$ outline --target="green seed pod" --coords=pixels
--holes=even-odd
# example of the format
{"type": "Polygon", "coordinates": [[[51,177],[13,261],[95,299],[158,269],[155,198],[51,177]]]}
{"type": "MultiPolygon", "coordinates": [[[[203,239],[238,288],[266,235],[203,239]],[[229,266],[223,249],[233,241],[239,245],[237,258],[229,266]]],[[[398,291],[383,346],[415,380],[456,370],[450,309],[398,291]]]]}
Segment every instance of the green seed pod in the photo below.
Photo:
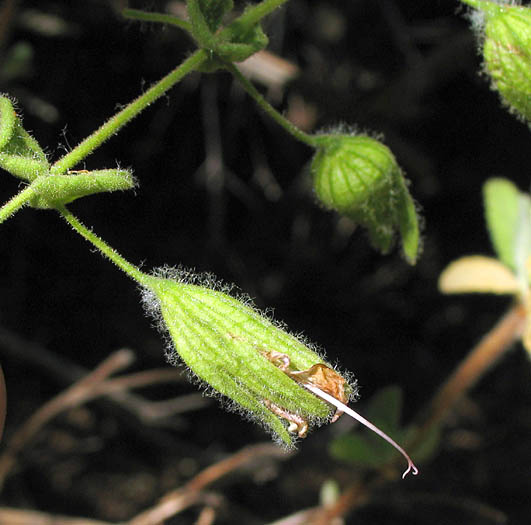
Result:
{"type": "Polygon", "coordinates": [[[318,136],[318,146],[311,165],[314,189],[319,200],[325,207],[338,212],[367,228],[372,245],[383,253],[389,252],[393,245],[395,231],[399,230],[406,259],[413,264],[418,256],[419,246],[419,228],[414,203],[408,191],[406,182],[392,152],[379,141],[364,135],[354,135],[331,134],[318,136]]]}
{"type": "Polygon", "coordinates": [[[481,29],[480,33],[483,44],[483,54],[485,68],[492,80],[492,87],[499,92],[504,103],[508,105],[511,111],[531,122],[531,8],[507,3],[477,0],[462,0],[466,3],[478,9],[481,16],[472,17],[473,22],[481,29]]]}
{"type": "Polygon", "coordinates": [[[143,301],[149,313],[155,317],[161,330],[169,335],[168,356],[170,362],[184,361],[196,378],[233,402],[231,407],[249,414],[269,428],[288,447],[293,446],[294,438],[290,432],[296,431],[303,438],[308,426],[323,423],[331,414],[331,407],[300,385],[303,381],[312,382],[324,390],[340,392],[344,402],[354,395],[355,385],[350,386],[347,381],[324,362],[323,358],[304,341],[290,334],[286,330],[257,311],[248,299],[230,296],[228,288],[219,287],[210,276],[199,277],[182,270],[162,269],[144,282],[143,301]],[[327,371],[326,380],[314,380],[318,372],[327,371]],[[333,382],[336,389],[328,388],[333,382]],[[288,431],[286,422],[291,423],[288,431]]]}

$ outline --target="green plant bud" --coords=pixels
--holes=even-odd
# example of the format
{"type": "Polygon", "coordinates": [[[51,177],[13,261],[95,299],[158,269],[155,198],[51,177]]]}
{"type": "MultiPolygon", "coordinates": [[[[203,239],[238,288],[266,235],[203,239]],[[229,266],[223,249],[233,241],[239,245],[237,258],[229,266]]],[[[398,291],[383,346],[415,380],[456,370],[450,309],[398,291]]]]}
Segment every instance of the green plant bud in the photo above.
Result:
{"type": "Polygon", "coordinates": [[[199,0],[198,4],[209,30],[213,33],[219,28],[224,15],[233,9],[233,0],[199,0]]]}
{"type": "Polygon", "coordinates": [[[267,46],[268,42],[268,37],[263,31],[260,25],[257,24],[247,28],[235,21],[228,29],[229,37],[225,38],[218,43],[212,51],[212,55],[210,59],[201,65],[198,70],[205,73],[209,73],[224,68],[226,63],[241,62],[267,46]]]}
{"type": "Polygon", "coordinates": [[[187,10],[191,25],[191,34],[199,46],[211,54],[214,52],[217,40],[214,35],[214,31],[210,27],[208,22],[203,12],[204,1],[199,0],[187,0],[187,10]]]}
{"type": "MultiPolygon", "coordinates": [[[[463,0],[468,4],[478,9],[482,16],[478,25],[482,31],[484,65],[492,81],[492,85],[500,94],[503,100],[512,111],[531,122],[531,8],[507,3],[476,0],[463,0]]],[[[473,22],[477,23],[477,18],[472,17],[473,22]]]]}
{"type": "MultiPolygon", "coordinates": [[[[257,311],[248,298],[236,298],[229,294],[230,289],[216,284],[210,276],[197,277],[183,270],[162,269],[144,282],[143,301],[149,313],[155,317],[161,330],[168,334],[168,359],[174,364],[182,360],[189,368],[193,375],[207,386],[231,401],[230,408],[246,413],[266,426],[289,448],[293,445],[294,437],[286,427],[286,421],[297,425],[299,436],[304,437],[304,426],[322,423],[332,414],[330,406],[301,386],[303,381],[312,382],[310,369],[316,370],[319,366],[329,372],[328,376],[343,393],[345,403],[354,394],[355,388],[324,362],[322,356],[301,339],[290,334],[286,330],[257,311]],[[284,371],[279,365],[280,360],[285,366],[284,371]]],[[[322,381],[314,381],[322,388],[327,388],[322,381]]]]}
{"type": "Polygon", "coordinates": [[[314,190],[320,202],[327,208],[338,212],[348,217],[368,230],[370,240],[373,246],[384,254],[392,248],[396,229],[400,234],[404,253],[408,262],[413,264],[416,260],[419,250],[419,225],[414,203],[408,190],[406,182],[392,152],[379,141],[364,135],[329,134],[318,136],[318,147],[311,164],[314,190]]]}
{"type": "Polygon", "coordinates": [[[223,59],[228,62],[241,62],[245,60],[255,53],[265,48],[268,44],[268,37],[263,31],[260,25],[256,24],[249,27],[243,24],[240,21],[236,20],[229,26],[229,30],[232,35],[230,41],[220,44],[218,52],[223,59]]]}
{"type": "Polygon", "coordinates": [[[62,206],[82,197],[98,193],[132,189],[135,185],[135,181],[130,171],[118,169],[106,169],[108,170],[82,171],[72,171],[65,175],[52,175],[41,179],[35,187],[37,194],[29,201],[32,207],[43,209],[53,209],[62,206]]]}
{"type": "Polygon", "coordinates": [[[47,174],[49,169],[49,165],[44,152],[37,142],[23,127],[19,117],[16,113],[10,100],[6,97],[0,97],[0,167],[4,169],[13,175],[30,182],[39,176],[47,174]]]}

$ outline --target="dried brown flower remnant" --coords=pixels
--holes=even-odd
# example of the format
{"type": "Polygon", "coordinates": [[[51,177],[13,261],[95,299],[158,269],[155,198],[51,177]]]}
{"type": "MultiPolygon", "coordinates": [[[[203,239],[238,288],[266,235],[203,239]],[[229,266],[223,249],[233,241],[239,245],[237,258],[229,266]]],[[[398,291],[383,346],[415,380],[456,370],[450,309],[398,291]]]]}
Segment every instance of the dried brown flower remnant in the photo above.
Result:
{"type": "MultiPolygon", "coordinates": [[[[261,352],[264,356],[290,377],[301,384],[311,384],[332,396],[343,403],[348,403],[349,397],[347,392],[348,384],[343,377],[330,367],[322,363],[313,364],[309,369],[300,371],[290,369],[290,358],[285,354],[272,350],[265,352],[261,352]]],[[[331,422],[336,422],[343,413],[337,408],[331,422]]]]}
{"type": "MultiPolygon", "coordinates": [[[[402,475],[402,479],[410,472],[417,476],[418,470],[405,450],[390,437],[369,421],[346,405],[349,396],[344,387],[349,385],[346,380],[331,368],[321,363],[312,365],[309,369],[301,371],[294,371],[290,369],[290,360],[288,355],[275,351],[268,351],[261,353],[276,366],[291,378],[299,383],[311,392],[336,408],[336,412],[331,422],[337,421],[341,414],[346,413],[361,423],[384,439],[400,452],[408,462],[408,466],[402,475]]],[[[306,437],[307,422],[296,414],[284,411],[276,411],[266,402],[267,406],[279,416],[290,421],[289,432],[298,432],[299,437],[306,437]]]]}

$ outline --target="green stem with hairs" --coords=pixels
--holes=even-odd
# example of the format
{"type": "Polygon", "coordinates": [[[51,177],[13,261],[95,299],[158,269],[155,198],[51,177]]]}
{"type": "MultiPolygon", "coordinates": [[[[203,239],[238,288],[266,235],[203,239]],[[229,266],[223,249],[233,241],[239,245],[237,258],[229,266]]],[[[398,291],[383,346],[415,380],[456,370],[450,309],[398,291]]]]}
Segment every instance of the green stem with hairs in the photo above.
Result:
{"type": "Polygon", "coordinates": [[[289,133],[298,140],[313,148],[317,147],[317,141],[315,136],[304,132],[288,120],[270,104],[256,88],[239,70],[234,64],[227,64],[226,68],[240,83],[246,91],[256,102],[262,110],[266,113],[289,133]]]}
{"type": "MultiPolygon", "coordinates": [[[[144,93],[111,118],[91,135],[84,140],[70,152],[53,164],[50,171],[51,175],[63,174],[85,158],[149,105],[165,93],[185,76],[191,72],[198,69],[208,59],[207,52],[201,49],[195,52],[188,58],[144,93]]],[[[263,2],[246,10],[237,20],[241,24],[250,26],[258,22],[267,15],[287,1],[288,0],[264,0],[263,2]]],[[[162,15],[157,15],[156,20],[179,25],[182,29],[189,30],[189,23],[185,21],[179,23],[172,17],[166,17],[162,15]]],[[[308,137],[295,128],[289,131],[300,139],[308,143],[308,137]]],[[[149,17],[150,15],[134,10],[130,10],[125,13],[136,17],[140,16],[149,17]]],[[[263,101],[259,102],[266,112],[274,111],[262,97],[263,101]]],[[[229,26],[222,31],[220,37],[231,34],[233,30],[229,26]]],[[[283,118],[277,113],[276,121],[283,118]]],[[[285,128],[287,123],[282,123],[282,124],[285,128]]],[[[257,91],[256,94],[261,97],[257,91]]]]}
{"type": "Polygon", "coordinates": [[[191,23],[174,16],[163,13],[149,12],[135,9],[127,8],[122,11],[123,16],[130,19],[148,22],[153,22],[174,25],[190,33],[191,31],[191,23]]]}
{"type": "Polygon", "coordinates": [[[238,18],[238,22],[245,26],[249,27],[259,22],[263,18],[272,12],[283,4],[287,2],[287,0],[265,0],[260,3],[252,7],[246,9],[238,18]]]}
{"type": "Polygon", "coordinates": [[[64,174],[71,168],[76,165],[142,111],[177,83],[185,76],[196,69],[208,59],[205,51],[198,50],[144,93],[111,118],[91,135],[85,139],[70,152],[57,161],[51,168],[50,173],[53,175],[64,174]]]}
{"type": "Polygon", "coordinates": [[[101,254],[111,260],[114,264],[128,275],[132,279],[142,285],[147,285],[151,277],[139,270],[139,268],[129,262],[124,258],[114,249],[88,228],[71,213],[65,206],[58,208],[58,211],[66,221],[70,224],[73,229],[101,252],[101,254]]]}
{"type": "Polygon", "coordinates": [[[0,208],[0,224],[2,223],[15,213],[21,208],[34,196],[35,192],[35,185],[36,184],[32,183],[13,197],[0,208]]]}

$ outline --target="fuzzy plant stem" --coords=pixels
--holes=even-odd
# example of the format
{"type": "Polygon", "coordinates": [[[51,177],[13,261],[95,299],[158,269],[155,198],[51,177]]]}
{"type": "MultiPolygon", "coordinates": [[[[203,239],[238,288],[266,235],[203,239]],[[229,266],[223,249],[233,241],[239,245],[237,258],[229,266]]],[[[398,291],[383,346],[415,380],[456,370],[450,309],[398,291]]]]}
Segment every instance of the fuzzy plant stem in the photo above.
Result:
{"type": "Polygon", "coordinates": [[[185,76],[199,67],[207,58],[206,51],[198,50],[144,93],[115,115],[71,151],[60,159],[52,166],[50,171],[52,175],[64,174],[71,168],[77,164],[108,139],[143,110],[177,83],[185,76]]]}
{"type": "Polygon", "coordinates": [[[252,7],[247,8],[242,15],[238,16],[238,21],[244,26],[248,27],[253,25],[259,22],[263,18],[288,1],[286,0],[263,0],[262,2],[252,7]]]}
{"type": "Polygon", "coordinates": [[[131,278],[142,285],[147,284],[151,277],[140,271],[139,268],[130,263],[98,236],[77,219],[65,206],[57,209],[62,216],[71,226],[75,231],[93,245],[106,257],[122,270],[131,278]]]}
{"type": "Polygon", "coordinates": [[[34,185],[30,184],[23,190],[16,195],[3,205],[0,209],[0,224],[6,220],[17,211],[21,208],[33,197],[35,192],[34,185]]]}
{"type": "Polygon", "coordinates": [[[305,133],[288,120],[271,105],[260,93],[256,88],[239,70],[234,64],[227,64],[226,68],[240,83],[245,90],[256,102],[262,110],[266,113],[289,133],[298,140],[312,147],[316,147],[316,141],[313,135],[305,133]]]}
{"type": "Polygon", "coordinates": [[[162,13],[153,13],[135,9],[127,8],[122,11],[122,16],[129,19],[147,22],[152,22],[168,24],[176,26],[188,32],[191,32],[191,23],[185,20],[182,20],[175,16],[162,13]]]}

